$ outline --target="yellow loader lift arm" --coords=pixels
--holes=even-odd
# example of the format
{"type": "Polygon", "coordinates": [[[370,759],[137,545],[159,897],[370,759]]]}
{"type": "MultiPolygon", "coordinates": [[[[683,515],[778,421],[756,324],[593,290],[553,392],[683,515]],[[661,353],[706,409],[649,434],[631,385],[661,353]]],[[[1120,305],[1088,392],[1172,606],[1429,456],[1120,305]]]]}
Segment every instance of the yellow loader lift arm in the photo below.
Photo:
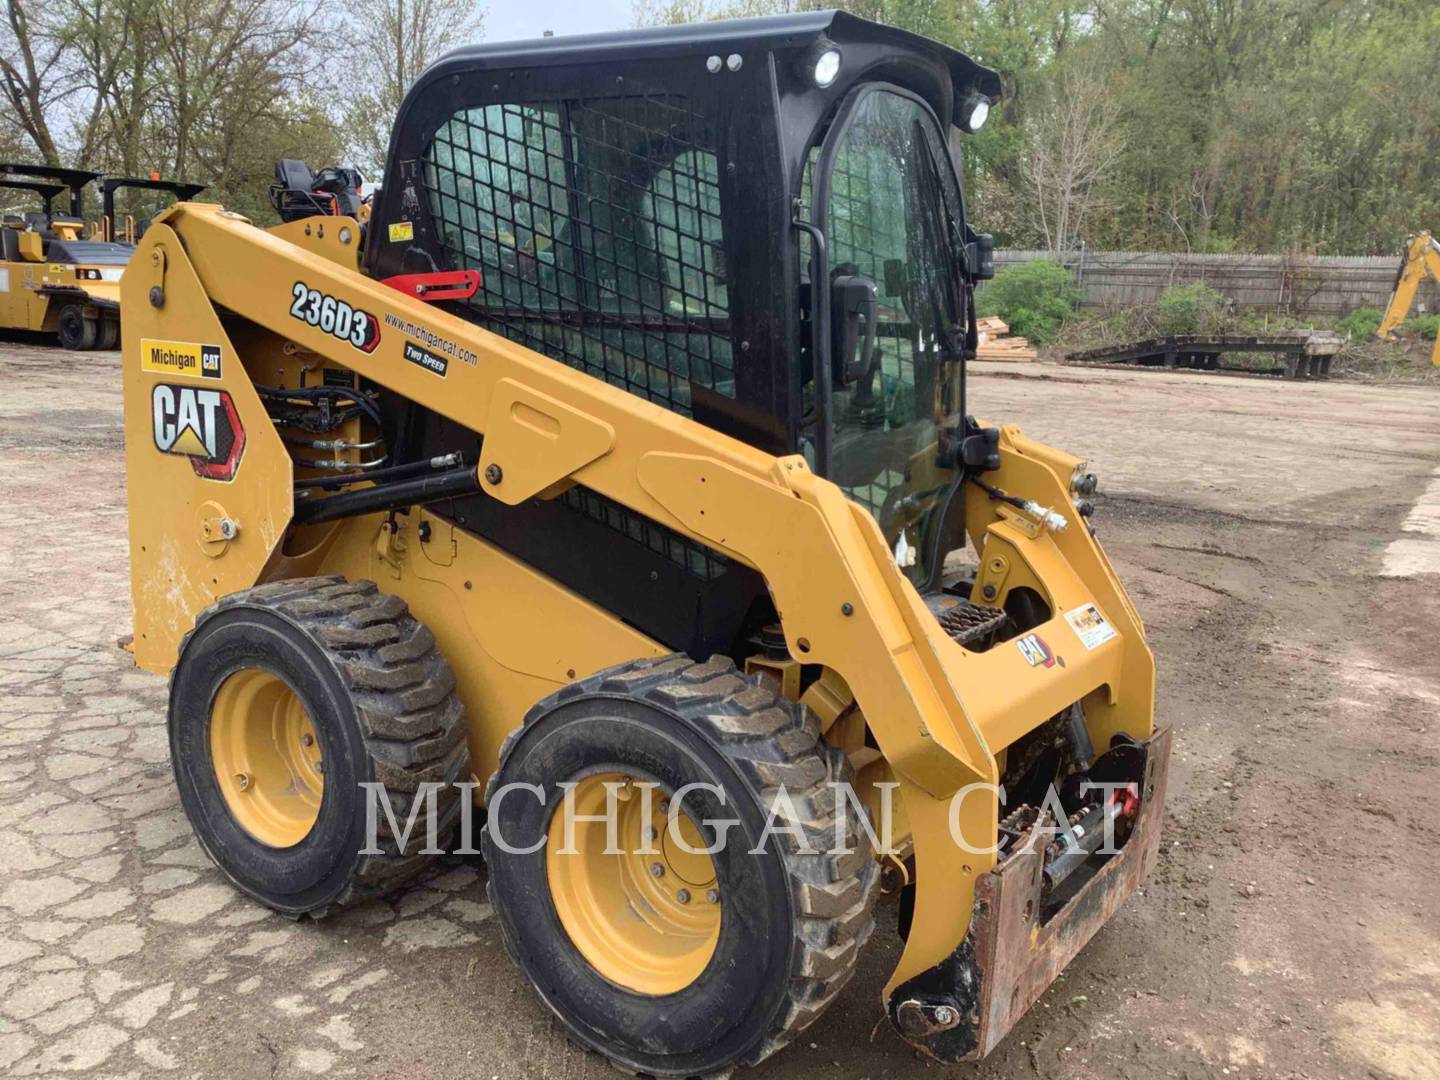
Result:
{"type": "MultiPolygon", "coordinates": [[[[1382,339],[1389,339],[1392,334],[1408,317],[1415,300],[1421,281],[1428,275],[1440,285],[1440,244],[1427,230],[1408,238],[1406,252],[1398,271],[1393,292],[1377,334],[1382,339]]],[[[1431,362],[1440,368],[1440,337],[1438,335],[1431,362]]]]}

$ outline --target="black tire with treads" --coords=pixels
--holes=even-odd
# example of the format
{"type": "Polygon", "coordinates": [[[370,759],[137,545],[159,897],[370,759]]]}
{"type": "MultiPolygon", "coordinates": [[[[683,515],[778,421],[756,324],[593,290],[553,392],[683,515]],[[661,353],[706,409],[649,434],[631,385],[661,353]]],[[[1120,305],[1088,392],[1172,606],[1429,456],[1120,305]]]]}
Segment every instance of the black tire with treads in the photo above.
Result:
{"type": "Polygon", "coordinates": [[[490,813],[483,841],[491,900],[509,953],[574,1037],[626,1071],[659,1076],[715,1076],[764,1059],[817,1018],[853,976],[860,950],[872,932],[878,869],[863,829],[847,814],[846,854],[834,853],[836,782],[852,779],[846,757],[820,740],[814,714],[740,674],[726,657],[700,662],[674,655],[620,665],[564,688],[535,705],[505,743],[486,794],[490,813]],[[701,822],[729,816],[739,821],[714,859],[723,917],[714,954],[702,975],[679,992],[650,997],[609,983],[584,958],[563,929],[549,891],[545,852],[518,853],[544,835],[562,796],[557,784],[573,777],[612,770],[650,777],[672,792],[696,780],[719,785],[727,798],[707,804],[708,791],[694,804],[701,822]],[[815,853],[807,853],[794,836],[771,833],[760,855],[748,854],[764,831],[770,793],[784,785],[797,815],[782,824],[799,826],[815,853]],[[542,785],[544,800],[516,787],[496,806],[496,793],[511,783],[542,785]]]}
{"type": "Polygon", "coordinates": [[[373,582],[323,577],[278,581],[228,595],[200,613],[193,630],[182,641],[170,684],[169,731],[173,764],[183,806],[202,847],[238,888],[285,915],[321,917],[340,907],[389,891],[418,873],[428,862],[424,809],[403,853],[383,813],[379,815],[379,854],[366,854],[367,781],[383,784],[402,829],[422,783],[439,783],[437,837],[442,848],[458,819],[470,772],[464,711],[454,689],[454,675],[427,628],[411,616],[403,599],[381,593],[373,582]],[[292,848],[270,848],[247,833],[229,811],[214,776],[209,735],[211,704],[223,681],[236,671],[256,666],[280,676],[300,698],[310,716],[327,770],[319,814],[309,834],[292,848]]]}
{"type": "Polygon", "coordinates": [[[57,335],[60,343],[66,350],[79,351],[94,349],[98,334],[96,320],[86,318],[80,304],[68,304],[61,308],[58,318],[57,335]]]}

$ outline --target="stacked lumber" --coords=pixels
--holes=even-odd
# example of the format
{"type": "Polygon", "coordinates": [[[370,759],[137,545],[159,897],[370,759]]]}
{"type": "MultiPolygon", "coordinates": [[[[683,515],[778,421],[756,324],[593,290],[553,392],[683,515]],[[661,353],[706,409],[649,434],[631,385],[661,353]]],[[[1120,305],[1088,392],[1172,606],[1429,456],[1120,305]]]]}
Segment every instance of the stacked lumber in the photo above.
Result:
{"type": "Polygon", "coordinates": [[[1025,337],[1009,336],[1009,326],[999,317],[988,317],[977,320],[978,340],[977,359],[983,360],[1009,362],[1031,362],[1036,360],[1038,354],[1025,337]]]}

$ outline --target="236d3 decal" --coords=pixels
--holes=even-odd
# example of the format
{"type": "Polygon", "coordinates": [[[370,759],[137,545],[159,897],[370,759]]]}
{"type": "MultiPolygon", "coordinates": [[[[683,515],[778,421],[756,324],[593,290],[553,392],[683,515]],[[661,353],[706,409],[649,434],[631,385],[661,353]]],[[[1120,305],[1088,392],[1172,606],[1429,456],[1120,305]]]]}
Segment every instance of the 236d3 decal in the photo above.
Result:
{"type": "Polygon", "coordinates": [[[321,292],[297,281],[292,288],[293,301],[289,311],[292,316],[337,338],[366,353],[372,353],[378,345],[381,337],[380,325],[374,316],[330,295],[321,292]]]}
{"type": "Polygon", "coordinates": [[[159,383],[152,388],[153,440],[159,452],[188,457],[196,475],[208,479],[223,481],[233,480],[245,446],[245,434],[232,398],[227,391],[196,386],[159,383]]]}

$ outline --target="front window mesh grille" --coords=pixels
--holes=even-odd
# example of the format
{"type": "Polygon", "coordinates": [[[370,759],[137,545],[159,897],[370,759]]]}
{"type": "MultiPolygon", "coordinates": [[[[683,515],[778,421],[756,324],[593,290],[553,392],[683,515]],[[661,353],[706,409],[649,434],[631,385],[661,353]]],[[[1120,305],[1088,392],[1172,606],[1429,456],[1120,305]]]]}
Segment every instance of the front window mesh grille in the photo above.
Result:
{"type": "Polygon", "coordinates": [[[492,105],[461,110],[439,129],[425,155],[425,180],[431,211],[450,267],[479,269],[483,285],[466,304],[474,321],[540,352],[688,417],[692,412],[692,384],[734,398],[735,388],[715,134],[683,97],[658,95],[545,103],[492,105]]]}
{"type": "MultiPolygon", "coordinates": [[[[441,248],[451,269],[477,269],[483,281],[463,313],[485,328],[682,415],[692,416],[692,386],[736,397],[714,129],[680,96],[639,96],[475,107],[458,111],[438,130],[424,157],[424,184],[441,248]]],[[[702,579],[716,579],[730,564],[724,556],[579,485],[560,496],[564,506],[609,526],[702,579]]]]}

